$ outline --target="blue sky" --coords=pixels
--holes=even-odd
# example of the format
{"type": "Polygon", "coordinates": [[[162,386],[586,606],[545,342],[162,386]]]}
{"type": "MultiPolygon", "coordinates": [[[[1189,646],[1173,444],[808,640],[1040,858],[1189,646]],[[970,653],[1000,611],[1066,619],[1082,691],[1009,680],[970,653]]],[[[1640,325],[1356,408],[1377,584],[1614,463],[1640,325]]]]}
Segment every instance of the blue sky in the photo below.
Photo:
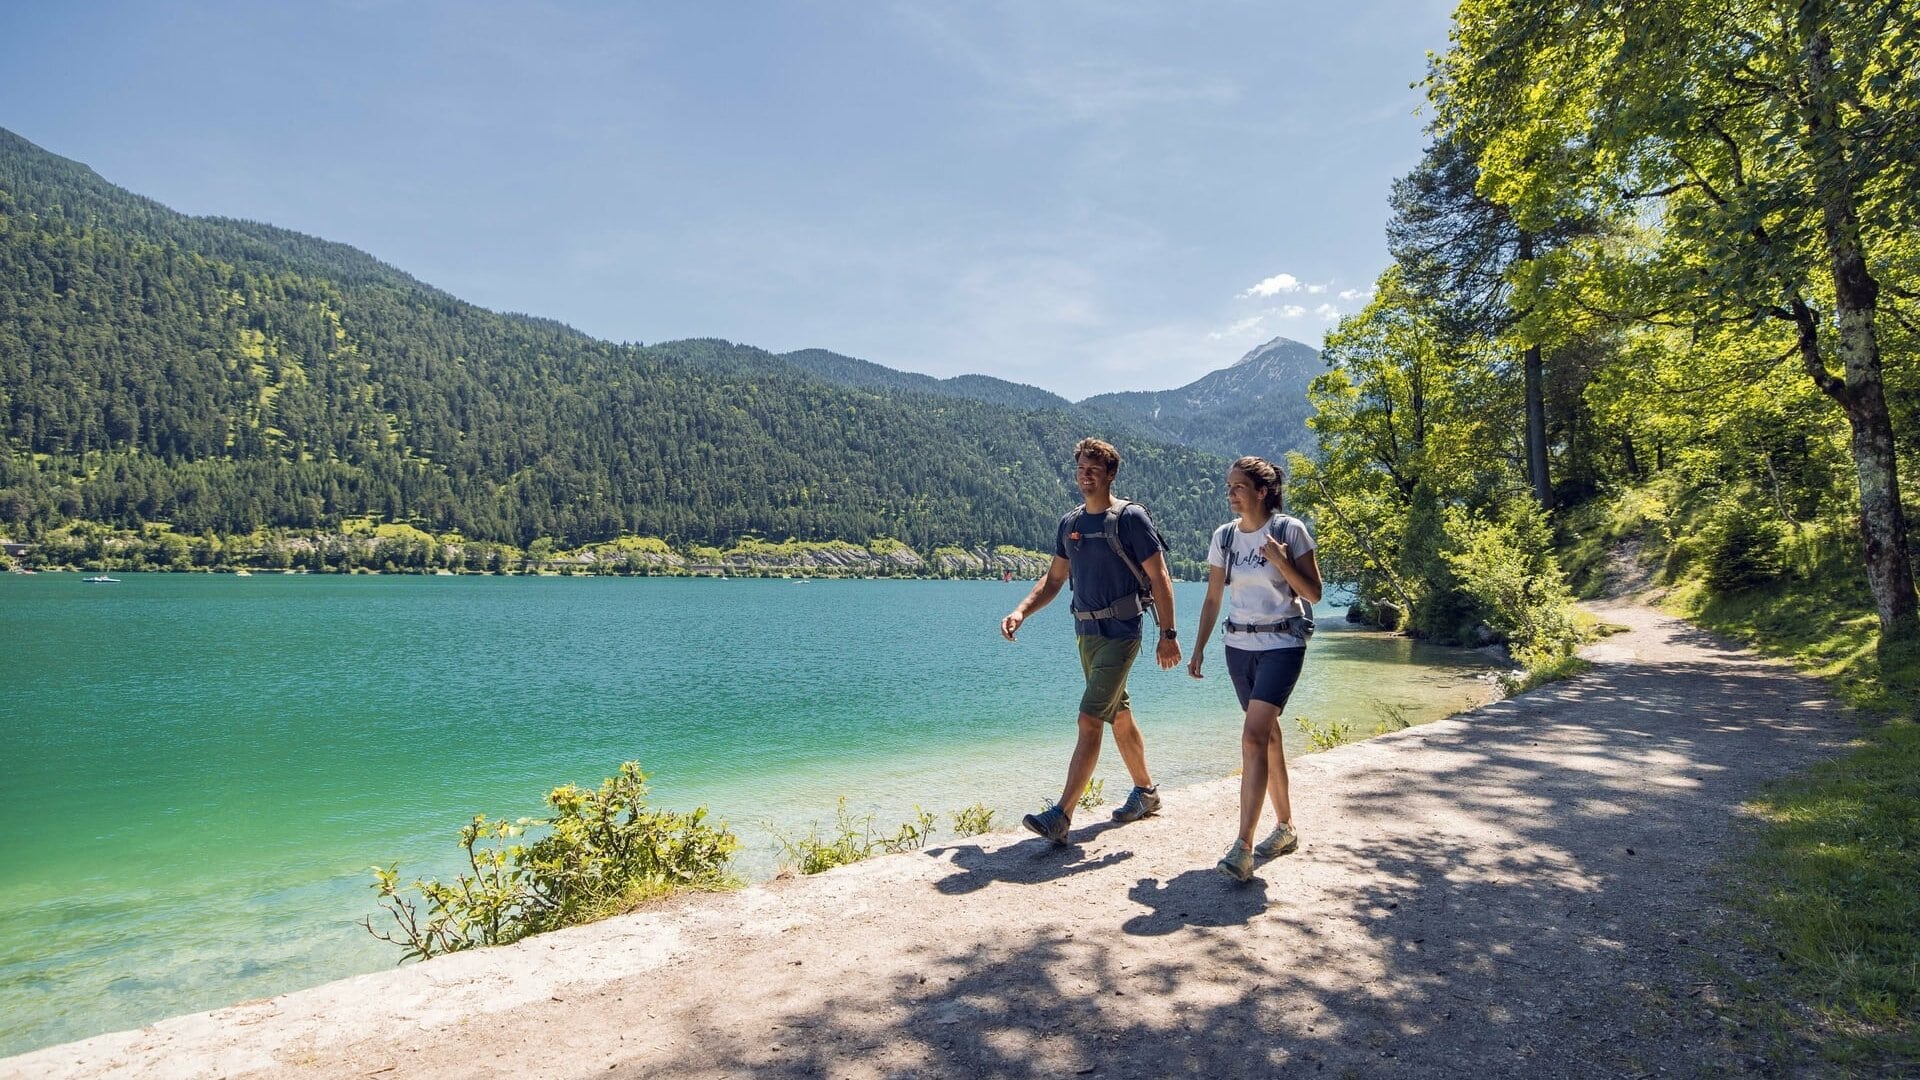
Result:
{"type": "Polygon", "coordinates": [[[0,125],[181,211],[251,218],[352,244],[477,305],[556,318],[599,337],[642,342],[711,335],[782,351],[815,346],[938,377],[980,371],[1069,395],[1180,386],[1277,334],[1317,344],[1337,313],[1354,311],[1387,259],[1383,235],[1389,182],[1417,162],[1423,143],[1418,80],[1428,51],[1444,49],[1450,2],[1312,3],[400,3],[7,3],[0,16],[0,125]]]}

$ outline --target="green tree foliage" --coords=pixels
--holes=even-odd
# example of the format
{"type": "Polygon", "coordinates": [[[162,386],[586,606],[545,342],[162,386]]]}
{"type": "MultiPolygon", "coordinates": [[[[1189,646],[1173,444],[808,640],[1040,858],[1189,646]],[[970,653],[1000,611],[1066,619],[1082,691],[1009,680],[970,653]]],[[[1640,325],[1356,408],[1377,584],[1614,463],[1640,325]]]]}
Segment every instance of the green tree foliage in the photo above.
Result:
{"type": "Polygon", "coordinates": [[[1839,0],[1637,3],[1626,0],[1465,0],[1456,12],[1454,46],[1436,66],[1432,85],[1442,124],[1479,148],[1480,192],[1511,209],[1523,228],[1551,216],[1570,199],[1590,199],[1645,226],[1637,244],[1595,247],[1514,281],[1539,337],[1583,313],[1689,330],[1744,361],[1733,377],[1757,381],[1773,367],[1792,366],[1837,407],[1847,424],[1865,566],[1885,639],[1920,635],[1899,470],[1901,415],[1911,419],[1912,319],[1899,302],[1915,300],[1915,184],[1920,175],[1920,22],[1907,4],[1839,0]],[[1569,277],[1583,275],[1589,287],[1570,287],[1569,277]]]}

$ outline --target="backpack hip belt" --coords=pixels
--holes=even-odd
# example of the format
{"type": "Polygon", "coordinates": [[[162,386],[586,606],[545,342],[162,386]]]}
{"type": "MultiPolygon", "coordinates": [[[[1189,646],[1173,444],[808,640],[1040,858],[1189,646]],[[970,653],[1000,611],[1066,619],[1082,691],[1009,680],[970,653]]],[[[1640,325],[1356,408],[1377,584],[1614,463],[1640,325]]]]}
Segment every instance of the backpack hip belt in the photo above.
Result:
{"type": "Polygon", "coordinates": [[[1270,623],[1241,623],[1228,619],[1223,624],[1227,630],[1231,632],[1284,634],[1298,637],[1304,640],[1314,634],[1315,624],[1311,618],[1296,616],[1281,621],[1270,623]]]}
{"type": "Polygon", "coordinates": [[[1135,594],[1127,596],[1105,608],[1089,611],[1075,609],[1071,612],[1077,621],[1086,621],[1106,619],[1129,619],[1139,616],[1152,607],[1152,600],[1135,594]]]}

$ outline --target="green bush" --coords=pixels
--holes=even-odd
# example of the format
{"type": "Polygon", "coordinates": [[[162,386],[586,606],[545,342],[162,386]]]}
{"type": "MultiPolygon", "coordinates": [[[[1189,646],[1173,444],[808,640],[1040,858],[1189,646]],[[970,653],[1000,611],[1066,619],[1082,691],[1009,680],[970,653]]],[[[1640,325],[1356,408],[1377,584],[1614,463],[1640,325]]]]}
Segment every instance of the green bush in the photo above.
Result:
{"type": "Polygon", "coordinates": [[[1705,548],[1704,568],[1708,585],[1717,592],[1727,593],[1740,591],[1764,584],[1779,577],[1784,564],[1785,534],[1779,522],[1770,515],[1758,512],[1741,503],[1729,500],[1719,506],[1703,537],[1705,548]]]}
{"type": "Polygon", "coordinates": [[[1517,504],[1503,521],[1484,521],[1456,511],[1449,514],[1449,532],[1457,539],[1457,550],[1442,552],[1463,585],[1483,606],[1489,626],[1506,638],[1516,659],[1528,667],[1540,666],[1570,653],[1581,639],[1573,615],[1572,597],[1564,575],[1551,555],[1551,537],[1542,514],[1530,504],[1517,504]]]}
{"type": "Polygon", "coordinates": [[[1347,721],[1336,719],[1320,724],[1303,717],[1296,717],[1296,724],[1308,740],[1313,749],[1322,751],[1336,748],[1351,740],[1353,733],[1352,726],[1347,721]]]}
{"type": "Polygon", "coordinates": [[[1095,809],[1104,803],[1104,779],[1093,779],[1081,793],[1077,803],[1078,808],[1084,810],[1095,809]]]}
{"type": "Polygon", "coordinates": [[[950,817],[954,834],[960,837],[981,835],[991,832],[994,810],[983,803],[977,803],[971,806],[951,812],[950,817]]]}
{"type": "Polygon", "coordinates": [[[420,895],[421,907],[407,897],[398,882],[398,865],[374,869],[380,906],[394,919],[395,933],[375,929],[370,918],[360,923],[375,936],[403,947],[405,958],[424,958],[483,945],[505,944],[538,932],[594,920],[679,889],[716,889],[734,886],[727,867],[740,842],[724,825],[706,825],[704,807],[687,814],[646,807],[646,777],[637,762],[627,762],[595,792],[569,784],[549,792],[545,799],[555,814],[547,819],[492,820],[478,814],[462,829],[460,839],[472,873],[457,875],[452,883],[416,879],[410,887],[420,895]],[[531,844],[508,843],[530,829],[550,830],[531,844]]]}

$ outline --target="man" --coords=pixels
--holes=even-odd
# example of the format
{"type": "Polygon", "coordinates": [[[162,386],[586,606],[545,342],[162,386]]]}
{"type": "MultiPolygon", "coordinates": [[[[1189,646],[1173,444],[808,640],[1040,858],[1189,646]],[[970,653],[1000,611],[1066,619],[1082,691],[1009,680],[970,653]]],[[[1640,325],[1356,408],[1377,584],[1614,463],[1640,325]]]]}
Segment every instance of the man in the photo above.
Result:
{"type": "Polygon", "coordinates": [[[1078,738],[1060,800],[1055,806],[1022,819],[1028,829],[1059,844],[1066,844],[1073,811],[1097,764],[1105,727],[1111,725],[1116,744],[1135,785],[1127,800],[1112,815],[1116,821],[1133,821],[1158,811],[1162,805],[1145,760],[1144,743],[1132,714],[1126,688],[1127,676],[1140,648],[1143,622],[1142,591],[1149,592],[1157,624],[1156,659],[1162,669],[1174,668],[1182,658],[1176,638],[1172,590],[1163,554],[1164,546],[1144,508],[1112,497],[1111,488],[1120,463],[1119,453],[1107,442],[1088,438],[1075,447],[1076,482],[1085,502],[1061,521],[1057,534],[1055,555],[1045,576],[1002,622],[1002,633],[1010,642],[1026,618],[1047,605],[1071,578],[1077,642],[1086,680],[1078,717],[1078,738]],[[1117,544],[1107,535],[1110,526],[1117,530],[1117,544]],[[1118,504],[1120,513],[1108,514],[1118,504]]]}

